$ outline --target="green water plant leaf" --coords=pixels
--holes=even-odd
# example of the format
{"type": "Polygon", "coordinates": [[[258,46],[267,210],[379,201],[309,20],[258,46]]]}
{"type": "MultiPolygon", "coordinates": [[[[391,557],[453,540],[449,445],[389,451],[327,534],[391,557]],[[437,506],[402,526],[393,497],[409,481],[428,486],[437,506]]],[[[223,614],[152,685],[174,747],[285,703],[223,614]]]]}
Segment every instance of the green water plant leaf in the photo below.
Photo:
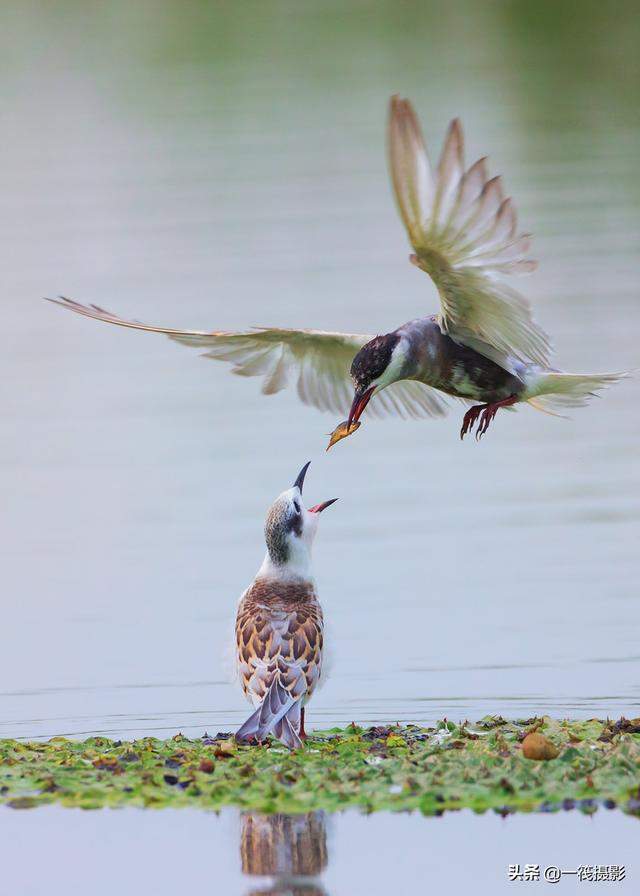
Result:
{"type": "Polygon", "coordinates": [[[577,807],[590,812],[600,804],[640,812],[640,720],[562,721],[546,718],[509,721],[499,717],[486,717],[475,724],[444,721],[428,729],[414,725],[364,728],[354,725],[312,734],[301,751],[290,752],[275,740],[261,745],[240,745],[229,735],[191,739],[179,734],[167,741],[149,737],[127,742],[94,736],[81,742],[57,737],[45,742],[0,741],[0,801],[18,810],[55,802],[88,809],[129,805],[154,808],[187,806],[215,810],[231,805],[246,810],[290,813],[357,808],[367,812],[417,810],[430,815],[467,807],[479,813],[491,809],[504,812],[577,807]],[[541,735],[556,747],[559,755],[542,763],[524,757],[521,742],[530,734],[541,735]]]}

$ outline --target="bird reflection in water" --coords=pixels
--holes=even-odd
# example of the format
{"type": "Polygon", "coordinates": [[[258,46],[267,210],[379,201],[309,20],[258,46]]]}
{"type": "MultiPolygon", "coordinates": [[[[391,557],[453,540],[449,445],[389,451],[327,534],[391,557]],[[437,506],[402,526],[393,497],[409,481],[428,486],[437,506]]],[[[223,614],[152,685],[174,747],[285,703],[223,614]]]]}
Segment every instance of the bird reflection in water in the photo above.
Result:
{"type": "Polygon", "coordinates": [[[327,896],[325,889],[317,879],[324,871],[328,863],[326,825],[325,813],[315,812],[300,815],[244,813],[241,817],[241,852],[242,872],[247,875],[273,878],[271,883],[250,890],[246,896],[327,896]]]}

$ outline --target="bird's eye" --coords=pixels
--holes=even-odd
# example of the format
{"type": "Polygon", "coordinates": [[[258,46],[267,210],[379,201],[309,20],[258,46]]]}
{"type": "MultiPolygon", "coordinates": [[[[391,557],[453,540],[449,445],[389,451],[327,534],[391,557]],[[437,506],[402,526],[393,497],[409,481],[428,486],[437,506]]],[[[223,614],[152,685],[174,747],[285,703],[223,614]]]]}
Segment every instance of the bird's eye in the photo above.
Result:
{"type": "Polygon", "coordinates": [[[294,507],[296,514],[299,514],[300,512],[300,506],[297,501],[294,501],[294,507]]]}

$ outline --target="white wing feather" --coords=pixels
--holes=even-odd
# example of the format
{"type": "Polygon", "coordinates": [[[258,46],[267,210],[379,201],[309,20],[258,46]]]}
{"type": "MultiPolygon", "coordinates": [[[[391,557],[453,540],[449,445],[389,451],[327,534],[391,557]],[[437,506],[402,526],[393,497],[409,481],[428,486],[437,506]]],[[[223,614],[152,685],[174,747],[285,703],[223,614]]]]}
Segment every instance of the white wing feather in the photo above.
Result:
{"type": "MultiPolygon", "coordinates": [[[[67,298],[49,300],[86,317],[124,327],[162,333],[181,344],[206,350],[203,357],[230,362],[236,376],[263,376],[263,394],[273,394],[282,390],[294,380],[301,401],[318,409],[346,415],[350,406],[353,390],[349,374],[351,363],[358,350],[373,337],[368,335],[305,329],[260,328],[236,332],[185,330],[147,325],[135,320],[126,320],[96,305],[84,305],[67,298]]],[[[394,384],[375,396],[366,412],[374,417],[396,416],[417,418],[444,415],[446,405],[435,390],[421,383],[404,381],[394,384]]]]}
{"type": "Polygon", "coordinates": [[[550,351],[549,339],[532,318],[529,303],[517,291],[501,282],[502,275],[523,273],[535,269],[537,263],[528,257],[530,235],[518,233],[516,213],[511,199],[504,197],[500,177],[488,178],[485,158],[465,170],[463,133],[458,119],[451,122],[436,172],[432,169],[417,118],[410,102],[393,96],[390,106],[388,144],[391,175],[398,208],[415,252],[411,260],[431,277],[439,292],[441,303],[440,326],[454,339],[492,357],[513,358],[547,365],[550,351]]]}

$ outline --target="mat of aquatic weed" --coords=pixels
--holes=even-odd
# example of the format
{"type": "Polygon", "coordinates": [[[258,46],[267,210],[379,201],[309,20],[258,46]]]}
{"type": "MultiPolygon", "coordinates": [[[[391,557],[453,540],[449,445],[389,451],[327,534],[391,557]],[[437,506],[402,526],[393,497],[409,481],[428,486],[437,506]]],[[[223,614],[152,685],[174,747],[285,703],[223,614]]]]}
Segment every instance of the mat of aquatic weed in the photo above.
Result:
{"type": "Polygon", "coordinates": [[[228,805],[263,812],[306,812],[318,809],[335,811],[354,806],[364,810],[418,810],[429,815],[452,809],[518,811],[577,807],[590,812],[600,805],[640,811],[640,720],[598,721],[560,721],[549,719],[508,721],[490,716],[474,724],[443,721],[430,728],[411,726],[360,728],[355,725],[313,734],[303,749],[291,754],[275,741],[259,746],[239,746],[230,735],[192,739],[179,735],[165,741],[149,737],[127,743],[96,736],[81,742],[56,737],[46,742],[0,741],[0,801],[14,808],[28,808],[54,802],[85,808],[127,806],[220,808],[228,805]],[[533,730],[558,747],[558,755],[546,762],[524,758],[521,741],[533,730]]]}

